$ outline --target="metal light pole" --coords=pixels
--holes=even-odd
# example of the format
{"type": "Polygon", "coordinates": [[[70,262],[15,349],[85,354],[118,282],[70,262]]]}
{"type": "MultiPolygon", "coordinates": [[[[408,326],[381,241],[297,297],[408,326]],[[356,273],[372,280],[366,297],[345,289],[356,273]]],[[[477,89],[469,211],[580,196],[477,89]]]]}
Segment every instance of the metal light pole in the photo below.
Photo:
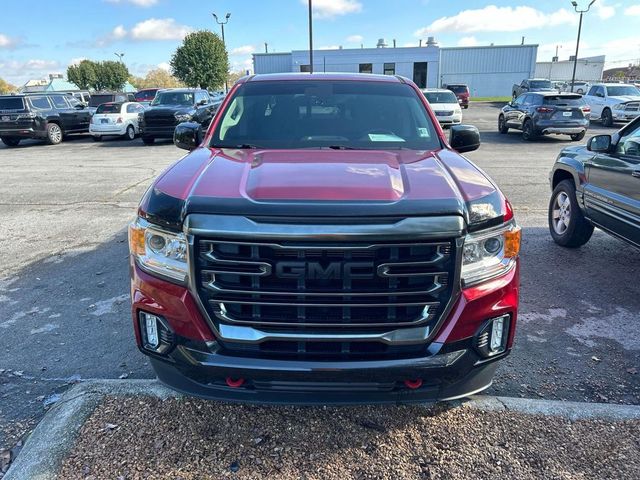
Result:
{"type": "Polygon", "coordinates": [[[310,70],[311,75],[314,71],[313,62],[313,21],[312,4],[312,0],[309,0],[308,3],[309,28],[309,52],[310,70]]]}
{"type": "Polygon", "coordinates": [[[571,84],[571,92],[575,91],[574,90],[575,77],[576,73],[578,57],[580,39],[581,35],[582,22],[583,18],[583,14],[588,12],[596,0],[592,0],[589,4],[585,10],[579,10],[577,2],[575,0],[571,2],[571,3],[575,11],[580,14],[579,23],[578,33],[576,47],[571,84]]]}
{"type": "Polygon", "coordinates": [[[118,52],[114,53],[114,55],[118,57],[120,62],[123,63],[122,57],[126,54],[124,53],[116,53],[118,52]]]}
{"type": "MultiPolygon", "coordinates": [[[[224,27],[228,22],[231,15],[230,13],[227,13],[224,21],[219,20],[217,15],[213,12],[212,14],[217,24],[219,24],[221,27],[223,46],[224,46],[226,51],[226,45],[225,38],[224,27]]],[[[224,83],[225,90],[225,94],[228,90],[228,85],[227,78],[225,78],[225,85],[224,83]]]]}

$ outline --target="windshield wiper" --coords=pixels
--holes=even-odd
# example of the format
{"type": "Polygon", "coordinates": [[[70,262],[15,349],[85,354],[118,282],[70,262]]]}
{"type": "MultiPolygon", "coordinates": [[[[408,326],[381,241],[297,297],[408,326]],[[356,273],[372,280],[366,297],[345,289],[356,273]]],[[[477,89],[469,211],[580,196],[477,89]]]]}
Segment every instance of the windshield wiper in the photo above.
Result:
{"type": "Polygon", "coordinates": [[[359,150],[358,148],[350,146],[342,145],[332,145],[325,147],[327,148],[337,150],[359,150]]]}
{"type": "Polygon", "coordinates": [[[244,149],[260,149],[265,148],[256,145],[250,144],[238,144],[234,145],[215,145],[212,147],[219,148],[225,148],[244,149]]]}

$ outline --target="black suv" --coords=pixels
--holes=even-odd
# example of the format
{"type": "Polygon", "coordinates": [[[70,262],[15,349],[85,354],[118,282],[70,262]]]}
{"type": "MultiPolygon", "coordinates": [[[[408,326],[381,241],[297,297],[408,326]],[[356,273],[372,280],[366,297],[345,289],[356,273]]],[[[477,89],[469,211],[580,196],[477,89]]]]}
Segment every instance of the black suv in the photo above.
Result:
{"type": "Polygon", "coordinates": [[[33,93],[20,95],[0,96],[0,138],[5,145],[12,147],[17,146],[22,139],[44,139],[50,144],[59,144],[65,135],[73,133],[81,133],[88,132],[90,123],[91,115],[85,105],[79,102],[74,98],[63,93],[33,93]]]}
{"type": "Polygon", "coordinates": [[[141,123],[142,137],[143,142],[148,145],[153,144],[156,138],[173,138],[175,127],[181,122],[194,122],[200,124],[204,130],[208,127],[221,102],[214,102],[206,90],[198,89],[178,88],[174,89],[164,89],[157,92],[148,109],[144,112],[141,123]]]}
{"type": "Polygon", "coordinates": [[[585,146],[565,148],[558,157],[550,176],[553,191],[550,202],[548,215],[550,232],[555,242],[563,246],[575,248],[584,245],[590,238],[596,226],[640,248],[640,117],[612,136],[608,135],[598,135],[591,138],[585,146]]]}
{"type": "Polygon", "coordinates": [[[554,134],[569,135],[572,141],[578,141],[583,139],[590,124],[590,109],[583,100],[581,95],[569,93],[564,94],[554,93],[538,92],[536,93],[524,93],[501,109],[498,120],[498,129],[500,133],[507,134],[510,128],[522,130],[522,135],[524,140],[530,141],[541,135],[554,134]]]}
{"type": "Polygon", "coordinates": [[[89,101],[88,108],[92,115],[96,112],[98,106],[102,104],[109,103],[121,103],[135,101],[134,95],[133,94],[113,92],[100,92],[91,94],[91,97],[89,101]]]}

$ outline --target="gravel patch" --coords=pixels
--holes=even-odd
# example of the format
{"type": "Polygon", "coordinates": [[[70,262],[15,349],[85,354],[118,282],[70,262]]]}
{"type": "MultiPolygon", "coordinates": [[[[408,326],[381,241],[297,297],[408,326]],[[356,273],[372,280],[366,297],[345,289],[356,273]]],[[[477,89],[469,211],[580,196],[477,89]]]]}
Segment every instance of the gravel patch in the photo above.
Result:
{"type": "Polygon", "coordinates": [[[309,408],[231,405],[188,398],[106,397],[82,428],[76,444],[64,462],[59,478],[110,479],[334,479],[451,479],[455,478],[502,479],[588,479],[597,478],[640,479],[640,420],[614,422],[598,420],[573,421],[558,417],[530,415],[511,412],[485,412],[464,407],[459,408],[414,406],[309,408]]]}

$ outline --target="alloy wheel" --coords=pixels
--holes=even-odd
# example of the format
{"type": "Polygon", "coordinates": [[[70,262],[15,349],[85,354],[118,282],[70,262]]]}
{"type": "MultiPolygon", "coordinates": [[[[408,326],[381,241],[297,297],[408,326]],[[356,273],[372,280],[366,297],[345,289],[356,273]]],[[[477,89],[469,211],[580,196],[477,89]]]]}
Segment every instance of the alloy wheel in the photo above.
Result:
{"type": "Polygon", "coordinates": [[[560,191],[556,197],[554,204],[552,213],[553,221],[552,223],[555,233],[559,235],[564,235],[569,226],[571,218],[571,203],[567,193],[560,191]]]}

